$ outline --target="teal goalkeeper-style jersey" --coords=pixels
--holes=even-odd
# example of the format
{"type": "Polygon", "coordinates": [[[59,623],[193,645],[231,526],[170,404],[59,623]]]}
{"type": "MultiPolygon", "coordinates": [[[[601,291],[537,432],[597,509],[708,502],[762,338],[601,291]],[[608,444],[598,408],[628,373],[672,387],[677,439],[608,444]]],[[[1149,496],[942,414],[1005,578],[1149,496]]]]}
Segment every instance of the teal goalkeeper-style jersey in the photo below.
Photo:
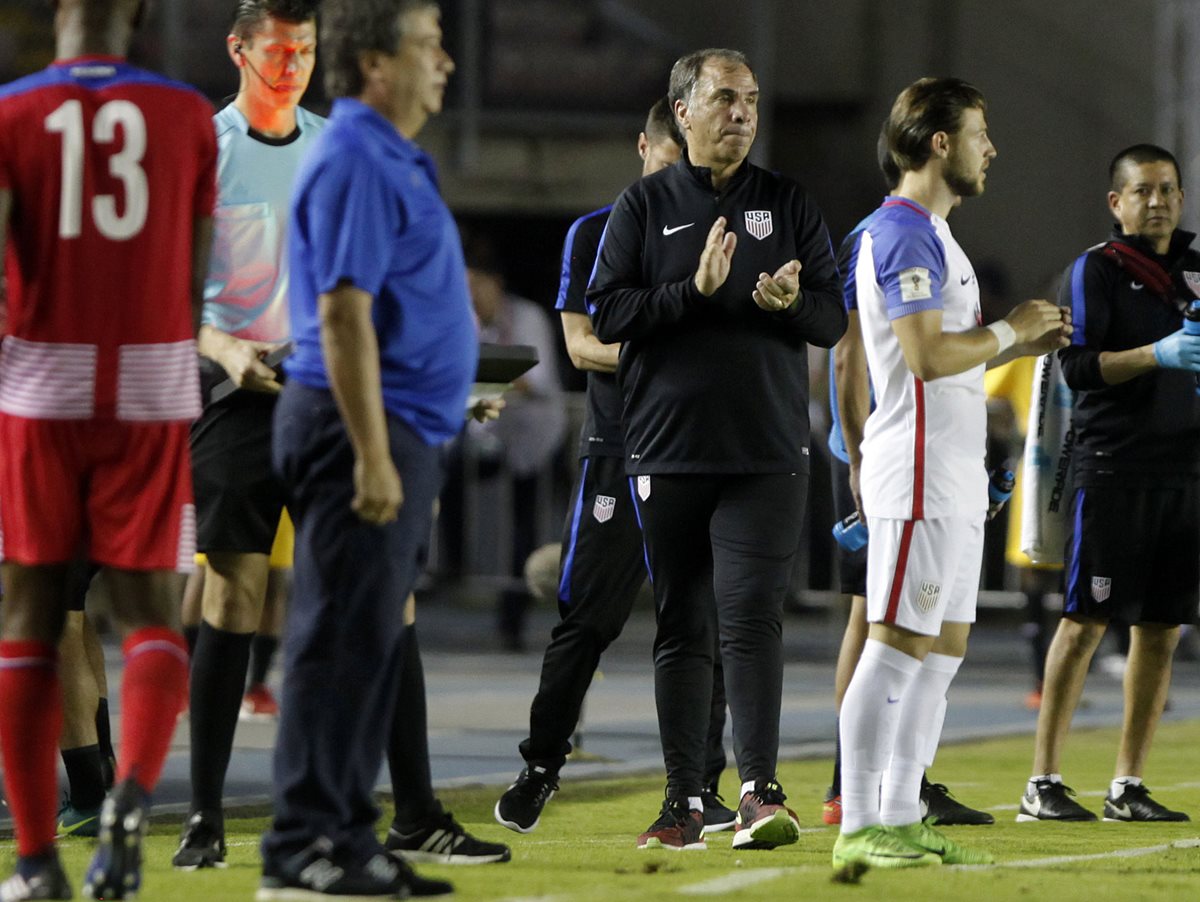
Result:
{"type": "Polygon", "coordinates": [[[272,138],[252,132],[243,114],[231,103],[213,117],[218,143],[218,202],[214,217],[213,249],[204,294],[203,323],[239,338],[278,343],[292,337],[287,298],[289,274],[286,238],[292,189],[302,156],[326,125],[326,119],[297,107],[297,130],[285,138],[272,138]]]}

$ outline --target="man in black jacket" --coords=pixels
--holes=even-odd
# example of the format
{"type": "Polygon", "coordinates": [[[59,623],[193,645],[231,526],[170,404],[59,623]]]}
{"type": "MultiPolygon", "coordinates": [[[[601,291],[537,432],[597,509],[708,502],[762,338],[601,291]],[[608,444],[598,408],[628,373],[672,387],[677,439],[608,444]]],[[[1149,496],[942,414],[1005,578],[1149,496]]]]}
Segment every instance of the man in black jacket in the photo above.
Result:
{"type": "MultiPolygon", "coordinates": [[[[597,341],[587,311],[585,295],[611,208],[610,204],[576,220],[567,233],[563,254],[562,276],[557,303],[567,350],[574,366],[587,372],[586,413],[580,441],[581,470],[570,495],[573,499],[564,528],[557,599],[561,620],[555,627],[543,659],[539,688],[530,709],[530,734],[519,745],[527,765],[495,805],[494,813],[498,823],[523,834],[536,829],[543,809],[558,788],[559,773],[569,755],[585,699],[603,652],[621,634],[646,575],[642,537],[624,474],[620,398],[614,374],[621,346],[597,341]]],[[[717,787],[727,759],[724,747],[725,701],[723,676],[718,655],[713,672],[713,689],[702,799],[706,834],[734,827],[735,814],[724,806],[717,787]]],[[[678,162],[682,143],[670,104],[665,95],[652,106],[637,145],[645,176],[678,162]]]]}
{"type": "Polygon", "coordinates": [[[703,848],[701,802],[706,728],[712,687],[713,637],[718,630],[742,788],[734,847],[767,848],[796,841],[800,828],[775,777],[782,684],[781,605],[799,538],[807,492],[809,450],[807,344],[831,347],[846,329],[836,266],[821,214],[796,183],[746,162],[756,132],[759,86],[746,58],[738,51],[711,49],[685,55],[672,68],[669,96],[687,144],[681,162],[631,185],[613,207],[589,296],[596,334],[603,343],[622,342],[617,376],[622,396],[627,471],[643,528],[659,621],[655,644],[656,696],[668,781],[662,813],[638,841],[639,847],[703,848]]]}
{"type": "Polygon", "coordinates": [[[1178,163],[1167,150],[1143,143],[1120,152],[1111,163],[1108,203],[1117,225],[1109,242],[1089,249],[1067,269],[1059,302],[1071,305],[1076,328],[1071,346],[1059,352],[1065,379],[1077,393],[1074,408],[1074,492],[1070,509],[1063,616],[1048,652],[1033,767],[1017,820],[1095,821],[1096,815],[1073,800],[1060,772],[1061,752],[1092,656],[1110,620],[1131,625],[1131,644],[1125,679],[1125,713],[1114,778],[1104,804],[1105,821],[1187,821],[1188,817],[1151,799],[1141,777],[1168,690],[1179,625],[1195,618],[1200,577],[1200,410],[1195,373],[1200,372],[1200,337],[1182,331],[1183,310],[1200,295],[1200,253],[1190,247],[1196,235],[1177,229],[1184,202],[1178,163]]]}

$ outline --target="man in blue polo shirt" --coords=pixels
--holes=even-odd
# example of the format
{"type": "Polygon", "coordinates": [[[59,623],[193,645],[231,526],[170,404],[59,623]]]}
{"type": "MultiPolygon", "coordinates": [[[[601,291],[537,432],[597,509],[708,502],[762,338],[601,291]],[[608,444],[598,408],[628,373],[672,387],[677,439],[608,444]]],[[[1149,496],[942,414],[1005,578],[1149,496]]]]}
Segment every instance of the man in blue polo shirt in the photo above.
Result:
{"type": "Polygon", "coordinates": [[[287,668],[275,762],[275,819],[263,842],[264,872],[258,899],[292,898],[296,894],[426,896],[451,887],[420,880],[384,850],[372,830],[379,811],[371,798],[395,704],[405,601],[414,584],[429,535],[432,506],[442,480],[437,447],[460,430],[478,351],[459,235],[439,191],[433,163],[411,140],[438,110],[453,63],[442,47],[438,8],[427,0],[331,0],[324,5],[321,32],[328,94],[336,98],[329,124],[302,165],[292,199],[290,308],[296,352],[286,365],[288,379],[276,411],[274,455],[296,524],[295,588],[285,654],[287,668]]]}

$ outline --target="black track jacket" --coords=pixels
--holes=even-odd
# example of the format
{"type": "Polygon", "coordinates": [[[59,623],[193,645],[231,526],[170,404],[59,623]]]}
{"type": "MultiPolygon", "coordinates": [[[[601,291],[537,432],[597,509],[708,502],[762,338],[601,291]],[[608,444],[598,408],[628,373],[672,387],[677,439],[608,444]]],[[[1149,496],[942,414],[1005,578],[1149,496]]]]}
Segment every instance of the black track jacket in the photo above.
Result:
{"type": "Polygon", "coordinates": [[[692,166],[685,153],[679,163],[632,184],[619,198],[611,213],[588,297],[595,333],[602,342],[622,342],[617,377],[622,396],[627,473],[638,474],[807,473],[809,444],[807,343],[831,348],[845,331],[847,320],[840,293],[840,279],[821,212],[794,181],[745,162],[720,193],[713,189],[709,169],[692,166]],[[720,215],[738,238],[728,279],[712,297],[701,296],[693,280],[709,229],[720,215]],[[771,274],[794,257],[801,262],[801,297],[786,311],[770,312],[760,309],[751,297],[760,272],[771,274]]]}
{"type": "Polygon", "coordinates": [[[1113,237],[1133,245],[1155,260],[1174,277],[1174,298],[1169,302],[1157,296],[1113,260],[1104,255],[1100,244],[1081,255],[1065,272],[1058,302],[1071,307],[1074,330],[1071,346],[1058,352],[1067,384],[1077,392],[1073,414],[1076,442],[1074,460],[1075,484],[1159,485],[1191,478],[1200,471],[1200,402],[1194,373],[1158,368],[1117,385],[1107,385],[1100,376],[1099,353],[1126,350],[1154,342],[1182,328],[1182,309],[1195,295],[1187,283],[1200,280],[1200,254],[1189,246],[1196,235],[1177,229],[1167,254],[1159,257],[1145,240],[1114,232],[1113,237]]]}

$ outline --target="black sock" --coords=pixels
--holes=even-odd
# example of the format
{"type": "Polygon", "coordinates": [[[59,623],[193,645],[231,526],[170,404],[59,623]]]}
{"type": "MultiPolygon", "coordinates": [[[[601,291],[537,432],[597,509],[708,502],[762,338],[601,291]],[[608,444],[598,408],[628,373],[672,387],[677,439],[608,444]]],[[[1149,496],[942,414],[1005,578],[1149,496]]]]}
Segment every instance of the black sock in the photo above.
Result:
{"type": "Polygon", "coordinates": [[[394,824],[401,829],[415,826],[441,811],[432,787],[428,745],[425,684],[415,625],[405,628],[398,695],[387,752],[396,810],[394,824]]]}
{"type": "Polygon", "coordinates": [[[189,658],[194,657],[196,645],[200,629],[199,625],[191,625],[182,627],[182,631],[188,646],[189,654],[189,658]]]}
{"type": "Polygon", "coordinates": [[[252,634],[226,632],[203,622],[200,627],[191,673],[190,708],[192,809],[219,813],[226,773],[232,749],[249,656],[252,634]]]}
{"type": "Polygon", "coordinates": [[[279,637],[260,634],[255,634],[250,646],[250,673],[248,686],[252,686],[265,683],[275,653],[279,644],[279,637]]]}
{"type": "Polygon", "coordinates": [[[112,788],[115,778],[116,757],[112,741],[112,737],[108,701],[107,697],[100,697],[95,718],[96,727],[98,738],[98,746],[102,763],[102,772],[106,791],[112,788]]]}
{"type": "Polygon", "coordinates": [[[71,805],[77,809],[85,809],[98,808],[103,801],[106,793],[103,774],[101,750],[99,744],[61,750],[61,755],[66,772],[69,786],[69,798],[71,805]]]}
{"type": "Polygon", "coordinates": [[[841,753],[840,730],[840,719],[835,720],[835,755],[832,781],[827,794],[830,799],[840,796],[841,792],[841,753]]]}

